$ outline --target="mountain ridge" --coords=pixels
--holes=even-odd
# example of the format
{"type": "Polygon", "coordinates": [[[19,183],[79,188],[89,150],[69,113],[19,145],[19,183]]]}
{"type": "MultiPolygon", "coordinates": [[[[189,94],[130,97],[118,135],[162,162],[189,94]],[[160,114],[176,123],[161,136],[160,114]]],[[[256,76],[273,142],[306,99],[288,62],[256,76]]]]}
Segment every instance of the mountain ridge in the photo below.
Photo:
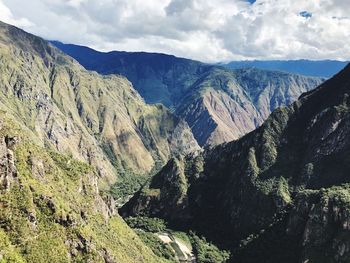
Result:
{"type": "Polygon", "coordinates": [[[237,61],[233,61],[226,63],[221,63],[219,64],[225,67],[234,69],[241,68],[253,68],[273,70],[282,71],[286,72],[318,77],[330,78],[346,66],[348,62],[347,61],[331,60],[314,60],[298,59],[296,60],[255,60],[237,61]]]}
{"type": "Polygon", "coordinates": [[[162,217],[178,227],[197,231],[215,242],[232,251],[231,262],[325,262],[348,262],[350,254],[348,219],[350,211],[347,207],[350,201],[348,155],[350,147],[349,135],[350,131],[349,119],[350,113],[350,65],[347,65],[341,72],[312,91],[305,93],[292,106],[276,109],[259,128],[238,140],[207,149],[203,154],[194,158],[190,156],[170,160],[162,170],[120,210],[123,215],[140,215],[162,217]],[[157,195],[149,196],[148,192],[158,193],[157,195]]]}
{"type": "Polygon", "coordinates": [[[2,107],[22,120],[24,125],[38,135],[39,140],[43,143],[49,143],[62,152],[69,152],[76,158],[87,161],[97,166],[101,177],[107,179],[110,185],[116,178],[117,174],[129,169],[137,174],[149,172],[158,162],[166,162],[170,155],[180,151],[190,151],[199,149],[187,125],[161,105],[147,105],[126,79],[121,76],[100,76],[96,73],[87,71],[74,60],[43,40],[9,25],[1,24],[1,30],[2,58],[3,62],[1,80],[6,88],[2,91],[0,100],[2,107]],[[188,139],[183,143],[179,138],[188,139]]]}
{"type": "Polygon", "coordinates": [[[80,61],[86,68],[98,71],[103,74],[112,72],[124,75],[131,81],[144,99],[150,103],[162,103],[173,110],[179,117],[187,121],[196,139],[201,146],[214,146],[223,142],[235,140],[259,126],[275,107],[287,105],[296,99],[301,93],[316,87],[323,79],[300,76],[293,74],[252,69],[231,70],[220,66],[206,64],[196,61],[175,57],[170,55],[147,53],[134,53],[120,52],[100,53],[90,48],[72,45],[67,45],[55,42],[58,47],[80,61]]]}
{"type": "Polygon", "coordinates": [[[170,262],[145,244],[142,238],[129,228],[116,211],[117,204],[111,193],[111,186],[126,177],[145,175],[157,165],[164,163],[173,154],[200,150],[187,124],[176,117],[162,105],[148,105],[132,87],[131,83],[123,76],[101,76],[94,72],[87,71],[76,61],[42,39],[10,25],[0,22],[0,83],[2,87],[0,94],[0,261],[9,262],[102,262],[106,263],[125,262],[170,262]]]}

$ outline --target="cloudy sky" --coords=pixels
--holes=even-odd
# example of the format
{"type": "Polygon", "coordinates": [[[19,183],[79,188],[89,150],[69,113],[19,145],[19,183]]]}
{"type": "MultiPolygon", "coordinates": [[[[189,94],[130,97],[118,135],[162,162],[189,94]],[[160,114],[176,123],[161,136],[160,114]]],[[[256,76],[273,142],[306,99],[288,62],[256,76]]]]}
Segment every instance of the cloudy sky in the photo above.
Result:
{"type": "Polygon", "coordinates": [[[331,59],[350,60],[350,0],[208,0],[0,0],[0,20],[19,26],[29,32],[51,40],[59,40],[63,42],[86,45],[102,51],[117,50],[160,52],[210,62],[246,59],[296,59],[300,58],[317,59],[331,59]]]}

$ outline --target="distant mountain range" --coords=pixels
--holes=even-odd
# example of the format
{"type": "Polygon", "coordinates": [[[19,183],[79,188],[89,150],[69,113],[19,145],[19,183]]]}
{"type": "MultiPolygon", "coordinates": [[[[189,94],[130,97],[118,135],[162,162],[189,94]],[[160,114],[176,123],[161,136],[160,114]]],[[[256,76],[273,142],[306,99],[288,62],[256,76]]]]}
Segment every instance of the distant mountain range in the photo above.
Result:
{"type": "Polygon", "coordinates": [[[219,64],[231,69],[252,68],[263,69],[277,71],[281,71],[309,76],[329,78],[337,73],[346,66],[348,62],[344,61],[328,60],[320,60],[316,61],[310,60],[305,60],[269,60],[237,61],[233,61],[226,64],[219,64]]]}
{"type": "Polygon", "coordinates": [[[187,121],[196,139],[201,146],[212,146],[237,139],[259,126],[275,108],[290,104],[304,92],[312,89],[322,82],[322,78],[308,77],[282,72],[274,72],[269,70],[249,69],[230,69],[220,66],[210,65],[196,61],[163,54],[139,52],[123,52],[115,51],[104,53],[86,47],[56,42],[52,42],[57,47],[80,62],[85,68],[96,71],[101,74],[109,74],[113,73],[120,74],[128,78],[133,84],[135,88],[148,103],[162,103],[174,111],[176,115],[187,121]]]}

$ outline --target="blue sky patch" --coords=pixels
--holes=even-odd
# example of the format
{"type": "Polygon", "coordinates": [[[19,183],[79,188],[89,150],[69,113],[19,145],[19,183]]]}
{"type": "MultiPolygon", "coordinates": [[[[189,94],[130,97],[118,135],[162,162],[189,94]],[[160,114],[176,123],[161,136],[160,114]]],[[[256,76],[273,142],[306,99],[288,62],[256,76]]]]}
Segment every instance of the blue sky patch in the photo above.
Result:
{"type": "Polygon", "coordinates": [[[312,13],[307,11],[302,11],[298,14],[301,16],[305,18],[311,18],[312,17],[312,13]]]}
{"type": "Polygon", "coordinates": [[[245,0],[251,4],[254,4],[256,1],[257,0],[245,0]]]}

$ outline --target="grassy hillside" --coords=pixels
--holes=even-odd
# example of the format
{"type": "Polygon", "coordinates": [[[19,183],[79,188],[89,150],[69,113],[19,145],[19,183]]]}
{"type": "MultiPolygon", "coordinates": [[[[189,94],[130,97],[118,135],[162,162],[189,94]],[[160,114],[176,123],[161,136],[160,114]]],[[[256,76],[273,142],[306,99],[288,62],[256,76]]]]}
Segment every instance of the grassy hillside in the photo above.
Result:
{"type": "Polygon", "coordinates": [[[14,27],[0,23],[0,57],[2,62],[0,66],[0,82],[3,87],[0,92],[0,108],[9,112],[33,133],[41,145],[48,145],[63,153],[70,154],[75,158],[87,162],[97,168],[98,173],[105,185],[110,185],[116,181],[116,175],[130,171],[135,174],[145,174],[151,171],[157,163],[164,163],[174,154],[181,152],[189,152],[199,149],[188,126],[164,107],[160,105],[147,105],[124,77],[112,75],[104,77],[92,72],[87,71],[75,61],[45,41],[14,27]]]}
{"type": "Polygon", "coordinates": [[[52,149],[45,149],[35,144],[32,140],[7,114],[1,113],[0,142],[1,169],[0,184],[0,253],[2,262],[162,262],[162,259],[156,257],[152,252],[124,222],[116,213],[113,199],[100,192],[97,185],[98,175],[92,166],[63,155],[52,149]]]}

